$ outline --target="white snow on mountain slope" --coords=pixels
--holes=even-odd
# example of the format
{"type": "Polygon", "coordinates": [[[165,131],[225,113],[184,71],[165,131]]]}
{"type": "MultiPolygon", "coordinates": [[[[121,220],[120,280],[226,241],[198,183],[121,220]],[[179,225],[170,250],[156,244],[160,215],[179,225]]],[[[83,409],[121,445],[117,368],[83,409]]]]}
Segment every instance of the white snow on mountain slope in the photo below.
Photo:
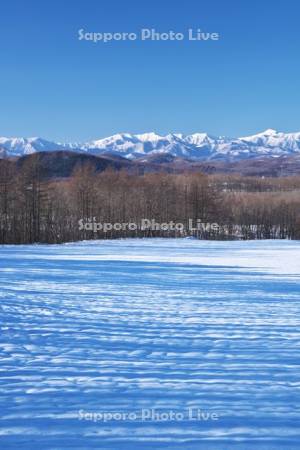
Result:
{"type": "Polygon", "coordinates": [[[215,143],[216,139],[215,137],[211,136],[210,136],[206,133],[195,133],[186,137],[186,141],[197,146],[200,146],[205,144],[212,145],[215,143]]]}
{"type": "Polygon", "coordinates": [[[240,138],[241,140],[254,145],[256,148],[259,147],[263,150],[264,149],[271,149],[275,153],[280,153],[283,151],[287,153],[291,153],[295,152],[300,151],[300,132],[294,133],[288,133],[286,134],[272,129],[268,129],[263,132],[256,135],[240,138]]]}
{"type": "Polygon", "coordinates": [[[49,141],[38,137],[26,138],[10,138],[0,137],[0,146],[5,149],[8,155],[16,156],[20,156],[37,152],[44,151],[49,151],[60,150],[64,149],[64,145],[49,141]]]}
{"type": "Polygon", "coordinates": [[[149,141],[156,142],[165,138],[153,132],[151,132],[149,133],[140,134],[136,135],[136,138],[143,142],[147,142],[149,141]]]}
{"type": "Polygon", "coordinates": [[[300,132],[292,133],[283,133],[272,129],[268,129],[255,135],[237,138],[225,137],[215,137],[205,133],[197,133],[186,135],[178,133],[162,136],[152,132],[141,134],[119,133],[105,138],[82,143],[57,143],[38,138],[0,138],[0,148],[5,151],[8,156],[19,156],[41,151],[68,150],[91,153],[97,155],[108,152],[116,153],[128,158],[133,159],[159,153],[169,153],[176,157],[188,158],[198,160],[234,160],[264,156],[272,156],[287,155],[300,152],[300,132]]]}

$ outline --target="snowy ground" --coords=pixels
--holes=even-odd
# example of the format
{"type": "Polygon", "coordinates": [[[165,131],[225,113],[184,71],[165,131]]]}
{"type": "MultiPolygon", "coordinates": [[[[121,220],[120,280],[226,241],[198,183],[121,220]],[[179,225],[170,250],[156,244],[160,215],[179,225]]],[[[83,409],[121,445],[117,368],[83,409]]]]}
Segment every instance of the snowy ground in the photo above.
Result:
{"type": "Polygon", "coordinates": [[[1,361],[0,384],[1,419],[0,449],[59,450],[67,449],[160,450],[246,450],[299,449],[300,353],[300,242],[277,241],[229,242],[206,242],[189,239],[150,239],[88,242],[55,246],[5,246],[0,248],[0,353],[1,361]],[[141,414],[151,409],[156,413],[178,413],[185,416],[179,420],[141,420],[141,414]],[[131,414],[131,419],[102,422],[100,414],[109,413],[131,414]],[[204,414],[199,421],[194,415],[198,408],[204,414]],[[85,420],[97,413],[98,421],[85,420]],[[188,415],[188,408],[193,408],[193,421],[188,415]]]}

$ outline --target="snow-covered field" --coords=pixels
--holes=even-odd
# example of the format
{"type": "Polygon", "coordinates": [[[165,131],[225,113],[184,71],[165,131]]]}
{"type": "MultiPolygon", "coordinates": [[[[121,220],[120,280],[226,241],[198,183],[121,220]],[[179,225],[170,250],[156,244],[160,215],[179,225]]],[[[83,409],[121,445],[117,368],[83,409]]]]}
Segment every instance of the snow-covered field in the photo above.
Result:
{"type": "Polygon", "coordinates": [[[1,361],[0,384],[1,419],[0,449],[13,448],[35,450],[55,449],[174,450],[273,450],[300,449],[299,419],[300,385],[300,242],[276,241],[228,242],[206,242],[189,239],[124,240],[88,242],[53,246],[5,246],[0,248],[0,351],[1,361]],[[142,420],[142,414],[157,416],[142,420]],[[108,413],[118,413],[112,421],[108,413]]]}

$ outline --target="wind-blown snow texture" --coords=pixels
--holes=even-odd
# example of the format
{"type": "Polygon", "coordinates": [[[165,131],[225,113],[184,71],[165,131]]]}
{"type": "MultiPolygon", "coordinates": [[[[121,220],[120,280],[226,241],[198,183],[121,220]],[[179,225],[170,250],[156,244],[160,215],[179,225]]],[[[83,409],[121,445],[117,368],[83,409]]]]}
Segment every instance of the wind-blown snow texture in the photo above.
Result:
{"type": "Polygon", "coordinates": [[[284,241],[234,242],[206,242],[189,239],[157,239],[129,240],[87,242],[53,246],[3,246],[0,253],[1,325],[0,349],[1,425],[0,447],[4,449],[92,449],[137,450],[148,449],[263,450],[299,448],[299,411],[300,243],[284,241]],[[218,421],[132,421],[94,422],[79,419],[78,410],[101,413],[109,411],[138,412],[143,408],[184,412],[189,406],[220,415],[218,421]]]}

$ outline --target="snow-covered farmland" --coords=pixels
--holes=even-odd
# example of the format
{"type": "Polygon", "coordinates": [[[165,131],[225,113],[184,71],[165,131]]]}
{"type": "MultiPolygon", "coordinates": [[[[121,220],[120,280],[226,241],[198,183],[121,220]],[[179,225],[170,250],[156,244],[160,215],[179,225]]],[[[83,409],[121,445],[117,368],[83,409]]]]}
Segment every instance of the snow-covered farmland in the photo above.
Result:
{"type": "Polygon", "coordinates": [[[73,449],[156,450],[249,450],[292,450],[300,447],[299,417],[300,382],[300,242],[276,241],[226,242],[207,242],[190,239],[123,240],[88,242],[62,245],[6,246],[0,248],[0,353],[1,361],[0,384],[0,449],[53,450],[73,449]],[[142,419],[150,410],[155,416],[142,419]]]}

